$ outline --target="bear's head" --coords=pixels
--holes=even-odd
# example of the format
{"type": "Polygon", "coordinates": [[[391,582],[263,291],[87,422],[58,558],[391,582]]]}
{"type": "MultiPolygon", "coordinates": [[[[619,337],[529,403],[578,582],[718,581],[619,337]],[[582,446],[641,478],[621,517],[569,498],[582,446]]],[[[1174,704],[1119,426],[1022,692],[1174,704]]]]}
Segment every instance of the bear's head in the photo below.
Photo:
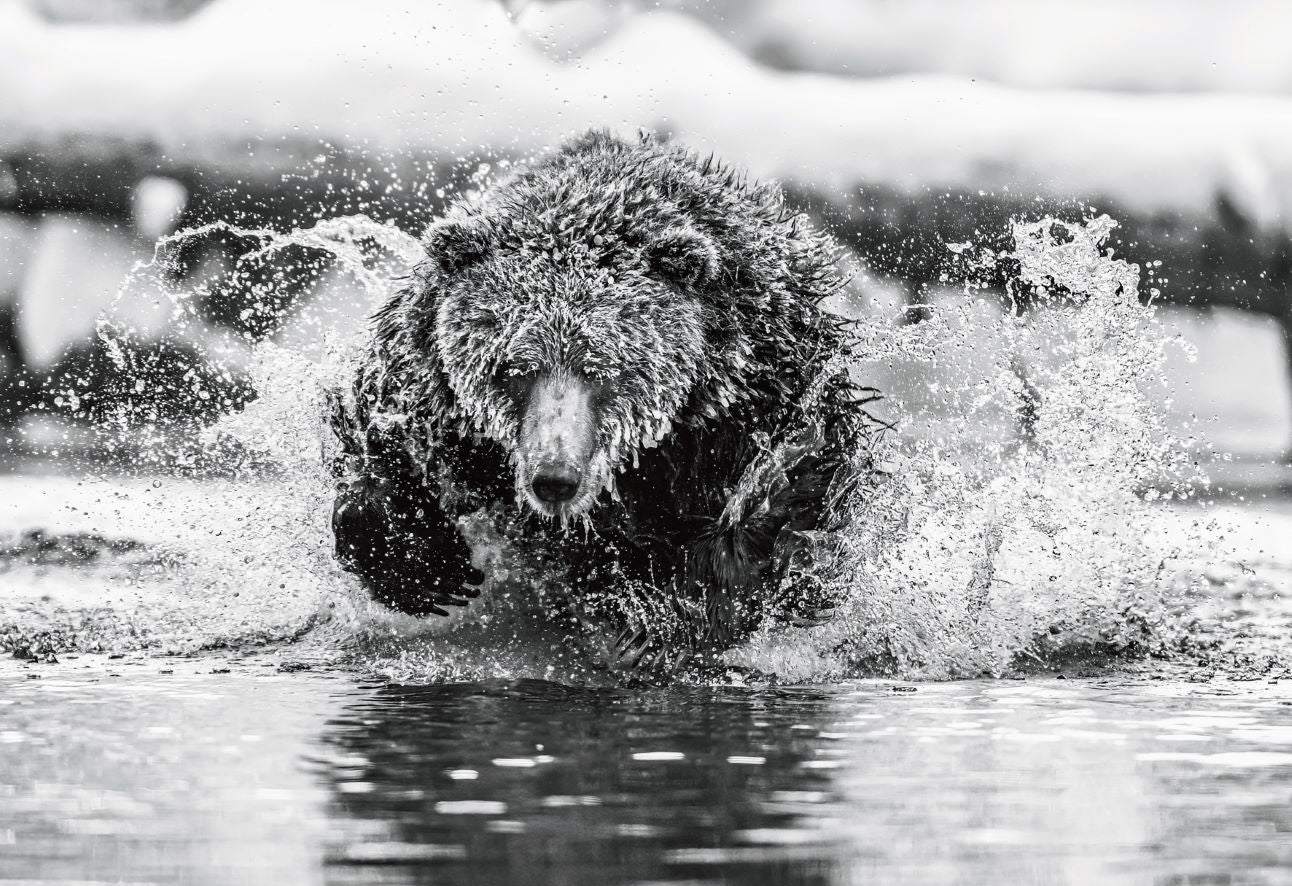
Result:
{"type": "Polygon", "coordinates": [[[604,489],[614,492],[615,474],[669,434],[707,370],[711,351],[705,346],[712,318],[703,294],[720,276],[719,250],[711,238],[679,215],[625,217],[621,193],[602,193],[595,207],[557,186],[556,193],[502,192],[493,202],[461,211],[431,226],[425,239],[436,304],[421,334],[430,336],[453,395],[458,421],[500,443],[512,456],[518,498],[540,514],[566,521],[586,513],[604,489]]]}

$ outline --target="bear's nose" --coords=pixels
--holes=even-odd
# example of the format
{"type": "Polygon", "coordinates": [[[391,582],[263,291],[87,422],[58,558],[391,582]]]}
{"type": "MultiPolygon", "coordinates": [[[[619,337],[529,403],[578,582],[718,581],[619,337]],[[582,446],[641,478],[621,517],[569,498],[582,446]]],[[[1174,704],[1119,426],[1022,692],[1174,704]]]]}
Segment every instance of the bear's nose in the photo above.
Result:
{"type": "Polygon", "coordinates": [[[581,478],[580,474],[572,468],[564,467],[545,468],[537,473],[531,483],[532,489],[539,500],[548,503],[567,502],[574,498],[578,490],[581,478]]]}

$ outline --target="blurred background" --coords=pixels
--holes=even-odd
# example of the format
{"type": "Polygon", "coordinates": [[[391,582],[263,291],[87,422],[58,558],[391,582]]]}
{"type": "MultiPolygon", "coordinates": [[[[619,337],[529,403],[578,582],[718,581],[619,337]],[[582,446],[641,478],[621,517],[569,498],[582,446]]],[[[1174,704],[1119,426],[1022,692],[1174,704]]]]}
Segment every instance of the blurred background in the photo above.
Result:
{"type": "MultiPolygon", "coordinates": [[[[1288,882],[1292,489],[1292,1],[1247,0],[0,0],[0,665],[0,745],[0,881],[15,882],[404,882],[509,882],[665,882],[853,883],[904,875],[913,882],[1288,882]],[[1035,682],[789,689],[789,693],[597,693],[552,619],[532,617],[525,571],[509,579],[503,549],[485,564],[502,578],[455,629],[381,612],[332,557],[315,396],[425,224],[456,198],[588,126],[657,134],[781,182],[790,201],[833,231],[858,273],[833,307],[930,346],[873,350],[863,369],[906,435],[925,434],[838,545],[851,608],[831,626],[759,641],[744,662],[793,682],[853,675],[1043,677],[1035,682]],[[1068,341],[1046,337],[1067,318],[1015,284],[1011,219],[1091,219],[1114,218],[1108,249],[1140,267],[1140,299],[1155,303],[1161,328],[1115,335],[1136,312],[1077,309],[1068,341]],[[1126,390],[1140,384],[1223,493],[1188,507],[1143,471],[1176,458],[1126,390]],[[1011,458],[1048,392],[1065,459],[1011,458]],[[264,483],[240,442],[263,443],[286,477],[264,483]],[[214,426],[234,430],[226,452],[195,433],[258,396],[257,406],[214,426]],[[1056,398],[1047,358],[1077,379],[1056,398]],[[1175,338],[1158,377],[1156,337],[1175,338]]],[[[1095,259],[1065,279],[1107,282],[1114,263],[1095,259]]]]}
{"type": "MultiPolygon", "coordinates": [[[[830,226],[861,267],[847,310],[887,313],[895,324],[920,322],[947,300],[997,297],[962,285],[964,244],[986,255],[1009,247],[1010,217],[1111,215],[1119,224],[1109,245],[1143,269],[1143,297],[1161,305],[1164,324],[1193,343],[1198,359],[1172,356],[1173,415],[1203,421],[1211,443],[1249,465],[1276,472],[1292,440],[1292,254],[1292,52],[1292,6],[1276,0],[876,0],[459,0],[411,4],[368,0],[0,0],[0,440],[11,455],[37,459],[94,450],[93,428],[107,426],[148,437],[211,420],[254,397],[243,370],[254,345],[272,340],[309,355],[331,330],[354,329],[373,304],[328,252],[300,245],[261,256],[262,239],[209,223],[284,231],[358,212],[415,234],[454,197],[578,130],[597,125],[629,135],[644,128],[781,181],[792,201],[830,226]]],[[[878,383],[917,392],[969,381],[916,367],[878,383]]]]}

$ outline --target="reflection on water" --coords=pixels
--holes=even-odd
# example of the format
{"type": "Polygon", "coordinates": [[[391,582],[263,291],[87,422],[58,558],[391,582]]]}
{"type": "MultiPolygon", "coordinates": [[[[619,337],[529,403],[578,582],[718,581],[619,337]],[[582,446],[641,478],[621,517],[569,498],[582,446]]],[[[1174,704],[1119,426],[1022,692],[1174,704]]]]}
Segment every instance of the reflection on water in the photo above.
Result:
{"type": "Polygon", "coordinates": [[[375,822],[385,823],[374,843],[353,843],[330,856],[335,882],[359,882],[370,873],[345,871],[345,866],[374,861],[404,861],[460,869],[456,882],[586,884],[705,878],[739,871],[741,883],[832,883],[838,852],[833,835],[820,826],[843,813],[832,790],[829,758],[821,755],[821,733],[829,729],[836,706],[833,692],[808,690],[766,692],[696,689],[646,693],[569,689],[551,684],[528,682],[501,686],[468,685],[389,688],[353,706],[328,726],[320,769],[333,785],[336,819],[357,825],[356,837],[375,822]]]}
{"type": "Polygon", "coordinates": [[[866,882],[1285,883],[1292,865],[1292,694],[1285,683],[1202,685],[1117,681],[981,681],[906,687],[883,683],[796,689],[677,688],[646,692],[576,689],[536,682],[404,687],[363,685],[343,676],[276,675],[247,664],[213,675],[210,660],[151,662],[76,675],[75,663],[0,672],[0,880],[190,883],[857,883],[866,882]]]}

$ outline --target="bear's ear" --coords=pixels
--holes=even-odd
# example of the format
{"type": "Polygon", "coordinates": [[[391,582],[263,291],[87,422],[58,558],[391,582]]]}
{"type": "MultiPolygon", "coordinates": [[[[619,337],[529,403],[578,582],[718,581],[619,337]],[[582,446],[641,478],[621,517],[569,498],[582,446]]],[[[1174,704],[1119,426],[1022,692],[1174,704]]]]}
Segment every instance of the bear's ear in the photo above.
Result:
{"type": "Polygon", "coordinates": [[[430,225],[424,234],[423,245],[428,254],[447,275],[457,273],[484,259],[493,247],[492,230],[485,220],[477,217],[460,217],[440,220],[430,225]]]}
{"type": "Polygon", "coordinates": [[[710,238],[690,226],[668,228],[645,246],[644,257],[651,270],[673,283],[683,287],[698,288],[708,285],[717,278],[719,270],[719,259],[717,247],[710,238]]]}

